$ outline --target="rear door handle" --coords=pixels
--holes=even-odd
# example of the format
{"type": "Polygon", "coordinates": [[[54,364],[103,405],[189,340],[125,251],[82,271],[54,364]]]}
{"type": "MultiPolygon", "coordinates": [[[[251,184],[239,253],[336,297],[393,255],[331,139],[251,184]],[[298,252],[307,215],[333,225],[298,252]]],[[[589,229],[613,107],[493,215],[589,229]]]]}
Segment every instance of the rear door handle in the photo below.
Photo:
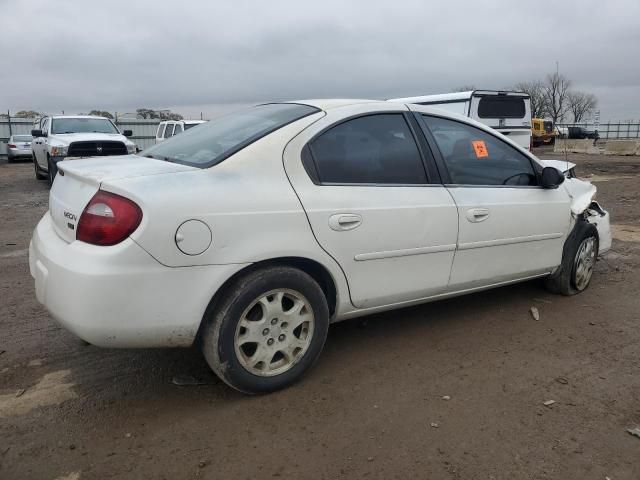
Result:
{"type": "Polygon", "coordinates": [[[361,215],[355,214],[336,214],[329,217],[329,226],[332,230],[339,231],[344,231],[351,230],[356,228],[362,224],[362,219],[361,215]]]}
{"type": "Polygon", "coordinates": [[[483,208],[475,208],[467,210],[466,217],[469,222],[476,223],[482,222],[488,218],[490,214],[490,210],[483,208]]]}

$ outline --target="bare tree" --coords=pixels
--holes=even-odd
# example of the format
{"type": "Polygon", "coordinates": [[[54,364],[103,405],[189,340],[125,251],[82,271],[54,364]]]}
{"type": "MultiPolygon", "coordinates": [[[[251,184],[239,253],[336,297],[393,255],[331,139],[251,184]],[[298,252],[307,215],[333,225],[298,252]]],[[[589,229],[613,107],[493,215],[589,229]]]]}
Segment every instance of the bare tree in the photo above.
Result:
{"type": "Polygon", "coordinates": [[[466,84],[452,89],[452,92],[463,92],[476,90],[476,86],[472,84],[466,84]]]}
{"type": "Polygon", "coordinates": [[[545,90],[543,83],[537,79],[536,81],[522,82],[514,85],[513,89],[517,91],[521,91],[530,95],[531,112],[532,118],[544,118],[548,112],[548,109],[546,101],[545,90]]]}
{"type": "Polygon", "coordinates": [[[576,123],[582,121],[586,116],[594,111],[597,105],[597,99],[594,94],[578,91],[570,91],[567,96],[568,109],[573,115],[573,121],[576,123]]]}
{"type": "Polygon", "coordinates": [[[138,118],[147,119],[173,120],[182,120],[183,116],[177,113],[172,112],[169,110],[156,110],[145,108],[137,108],[136,113],[138,118]]]}
{"type": "Polygon", "coordinates": [[[41,113],[32,110],[28,110],[26,111],[20,111],[15,114],[14,117],[21,118],[37,118],[41,116],[41,113]]]}
{"type": "Polygon", "coordinates": [[[544,84],[544,96],[548,110],[548,114],[555,124],[559,121],[563,120],[568,110],[568,95],[571,85],[571,81],[562,75],[557,73],[548,75],[544,84]]]}
{"type": "Polygon", "coordinates": [[[104,117],[109,119],[113,119],[114,118],[112,114],[110,112],[106,111],[95,110],[91,110],[89,113],[89,115],[99,116],[104,117]]]}

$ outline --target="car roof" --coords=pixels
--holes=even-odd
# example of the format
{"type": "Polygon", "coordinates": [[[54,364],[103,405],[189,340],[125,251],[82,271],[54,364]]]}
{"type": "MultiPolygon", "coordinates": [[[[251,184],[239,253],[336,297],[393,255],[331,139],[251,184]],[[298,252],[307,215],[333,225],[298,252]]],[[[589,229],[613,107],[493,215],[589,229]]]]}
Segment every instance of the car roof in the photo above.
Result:
{"type": "Polygon", "coordinates": [[[380,100],[360,99],[305,99],[296,101],[282,102],[285,103],[294,103],[308,105],[322,110],[326,110],[355,104],[378,103],[383,103],[385,102],[380,100]]]}

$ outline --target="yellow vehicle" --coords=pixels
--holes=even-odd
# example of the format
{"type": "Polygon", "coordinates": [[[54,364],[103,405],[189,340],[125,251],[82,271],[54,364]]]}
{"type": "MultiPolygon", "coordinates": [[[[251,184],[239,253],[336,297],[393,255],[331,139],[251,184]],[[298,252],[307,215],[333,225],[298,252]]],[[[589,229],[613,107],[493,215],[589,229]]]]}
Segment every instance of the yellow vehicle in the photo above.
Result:
{"type": "Polygon", "coordinates": [[[531,122],[532,124],[532,146],[551,145],[555,144],[555,138],[557,133],[552,120],[545,120],[537,118],[533,118],[531,122]]]}

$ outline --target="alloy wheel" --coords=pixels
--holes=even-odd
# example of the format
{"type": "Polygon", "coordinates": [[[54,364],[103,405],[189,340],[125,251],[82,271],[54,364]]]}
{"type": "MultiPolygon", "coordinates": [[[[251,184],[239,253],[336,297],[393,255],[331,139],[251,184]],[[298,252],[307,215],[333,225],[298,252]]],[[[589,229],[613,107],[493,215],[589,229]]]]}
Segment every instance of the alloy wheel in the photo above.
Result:
{"type": "Polygon", "coordinates": [[[234,344],[236,355],[243,368],[256,376],[272,376],[281,374],[291,369],[303,357],[310,345],[314,332],[315,317],[309,301],[299,292],[287,289],[275,289],[264,294],[252,302],[242,315],[236,329],[234,344]]]}
{"type": "Polygon", "coordinates": [[[580,291],[584,290],[588,285],[592,275],[596,259],[596,239],[593,237],[588,237],[582,241],[579,247],[575,258],[574,269],[574,281],[576,289],[580,291]]]}

